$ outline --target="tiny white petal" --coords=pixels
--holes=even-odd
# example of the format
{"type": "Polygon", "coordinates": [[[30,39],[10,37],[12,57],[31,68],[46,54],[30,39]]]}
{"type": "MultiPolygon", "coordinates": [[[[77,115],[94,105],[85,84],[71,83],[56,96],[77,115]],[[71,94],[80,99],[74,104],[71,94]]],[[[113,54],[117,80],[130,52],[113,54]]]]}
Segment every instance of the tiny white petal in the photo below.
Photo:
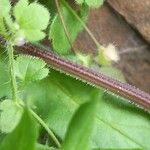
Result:
{"type": "Polygon", "coordinates": [[[15,45],[19,46],[23,46],[25,43],[25,39],[23,37],[19,37],[15,39],[15,45]]]}
{"type": "Polygon", "coordinates": [[[104,54],[106,58],[106,59],[111,60],[116,62],[120,59],[115,47],[113,44],[109,44],[108,46],[104,48],[104,54]]]}
{"type": "Polygon", "coordinates": [[[24,32],[18,32],[15,39],[14,40],[14,45],[21,46],[22,46],[26,43],[24,34],[22,33],[24,32]]]}

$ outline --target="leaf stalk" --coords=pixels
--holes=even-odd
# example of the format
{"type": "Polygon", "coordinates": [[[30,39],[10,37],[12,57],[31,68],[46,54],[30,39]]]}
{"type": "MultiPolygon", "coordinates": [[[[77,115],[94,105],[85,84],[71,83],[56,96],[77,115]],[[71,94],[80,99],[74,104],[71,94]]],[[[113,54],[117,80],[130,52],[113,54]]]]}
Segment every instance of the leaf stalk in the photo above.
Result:
{"type": "Polygon", "coordinates": [[[103,48],[97,40],[93,34],[87,26],[82,20],[72,9],[68,4],[69,3],[65,2],[65,0],[61,0],[62,4],[70,11],[81,24],[89,35],[95,44],[98,49],[103,48]]]}
{"type": "Polygon", "coordinates": [[[15,75],[14,62],[14,52],[13,54],[14,50],[11,42],[8,42],[7,46],[7,50],[9,59],[9,70],[11,81],[12,96],[12,99],[15,103],[17,100],[17,84],[15,75]]]}
{"type": "Polygon", "coordinates": [[[60,143],[54,134],[43,120],[31,109],[29,109],[30,112],[33,116],[41,125],[47,132],[49,135],[53,140],[59,149],[61,145],[60,143]]]}

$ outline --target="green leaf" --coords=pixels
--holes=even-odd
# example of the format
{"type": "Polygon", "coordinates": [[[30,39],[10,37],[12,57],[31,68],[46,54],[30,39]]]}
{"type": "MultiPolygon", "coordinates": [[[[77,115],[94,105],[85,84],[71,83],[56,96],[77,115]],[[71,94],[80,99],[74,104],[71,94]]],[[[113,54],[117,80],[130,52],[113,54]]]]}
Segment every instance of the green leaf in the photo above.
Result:
{"type": "Polygon", "coordinates": [[[11,8],[11,6],[9,0],[0,0],[0,16],[6,17],[4,16],[7,15],[8,15],[11,8]]]}
{"type": "Polygon", "coordinates": [[[33,41],[34,38],[34,41],[38,41],[44,39],[46,35],[45,33],[39,30],[33,29],[28,29],[24,31],[26,37],[29,41],[33,41]]]}
{"type": "Polygon", "coordinates": [[[44,38],[45,37],[45,33],[42,31],[45,30],[47,27],[49,22],[50,16],[48,10],[43,6],[35,2],[28,4],[28,1],[26,0],[22,0],[18,2],[14,8],[14,14],[17,24],[18,22],[19,28],[24,34],[27,40],[31,42],[38,41],[44,38]]]}
{"type": "Polygon", "coordinates": [[[6,133],[10,132],[16,127],[19,122],[22,115],[22,109],[15,103],[11,100],[5,100],[1,102],[0,103],[0,130],[2,133],[6,133]]]}
{"type": "Polygon", "coordinates": [[[33,150],[35,149],[35,145],[37,136],[37,125],[36,125],[34,120],[31,116],[27,110],[25,110],[25,111],[20,122],[17,127],[16,127],[12,133],[8,134],[0,144],[0,150],[12,150],[12,147],[15,150],[33,150]]]}
{"type": "Polygon", "coordinates": [[[88,6],[93,7],[98,7],[102,5],[104,1],[105,0],[74,0],[79,4],[81,4],[86,3],[88,6]]]}
{"type": "Polygon", "coordinates": [[[9,34],[8,36],[8,30],[11,31],[13,31],[13,24],[12,19],[10,14],[11,12],[11,5],[9,0],[0,0],[0,32],[1,36],[5,36],[3,37],[8,38],[9,34]],[[4,26],[7,25],[7,27],[4,26]],[[4,22],[5,19],[5,24],[4,22]]]}
{"type": "MultiPolygon", "coordinates": [[[[49,11],[51,15],[51,20],[53,18],[57,11],[55,1],[53,0],[38,0],[38,2],[45,6],[47,8],[48,8],[49,11]]],[[[35,0],[30,0],[30,2],[33,2],[35,0]]]]}
{"type": "Polygon", "coordinates": [[[28,83],[32,81],[40,80],[44,78],[48,75],[49,71],[45,66],[46,66],[46,63],[42,60],[38,58],[30,56],[20,55],[17,58],[16,62],[15,60],[15,69],[16,77],[18,77],[24,84],[28,83]]]}
{"type": "MultiPolygon", "coordinates": [[[[132,106],[129,102],[125,101],[120,97],[107,92],[102,98],[98,99],[100,103],[98,108],[94,130],[91,136],[91,148],[110,149],[130,149],[137,148],[146,149],[150,149],[149,141],[150,131],[150,116],[148,113],[144,112],[139,108],[132,106]]],[[[63,140],[68,126],[71,118],[77,108],[83,103],[91,99],[92,100],[91,94],[95,89],[92,87],[65,75],[54,71],[51,71],[50,77],[44,80],[37,84],[33,84],[25,90],[26,92],[24,93],[27,99],[31,101],[36,107],[36,110],[38,113],[54,132],[63,140]]],[[[101,97],[102,90],[100,90],[100,95],[101,97]]]]}
{"type": "Polygon", "coordinates": [[[8,68],[7,56],[4,54],[4,49],[0,48],[0,98],[5,97],[5,96],[10,97],[10,92],[11,94],[10,89],[10,82],[8,68]]]}
{"type": "Polygon", "coordinates": [[[52,147],[49,147],[45,145],[37,144],[36,146],[36,150],[58,150],[52,147]]]}
{"type": "Polygon", "coordinates": [[[3,23],[3,18],[4,17],[0,16],[0,34],[3,35],[4,35],[6,31],[5,30],[4,21],[3,23]]]}
{"type": "Polygon", "coordinates": [[[66,136],[62,145],[62,146],[61,150],[88,150],[89,148],[89,142],[93,127],[94,123],[94,119],[96,114],[97,99],[97,93],[95,94],[94,92],[93,96],[93,100],[92,98],[90,102],[87,102],[80,106],[73,116],[73,117],[67,131],[66,136]]]}
{"type": "MultiPolygon", "coordinates": [[[[54,50],[58,52],[59,53],[66,54],[70,48],[70,45],[63,28],[59,15],[57,14],[53,20],[53,21],[50,27],[49,37],[52,42],[54,50]]],[[[62,11],[62,13],[66,27],[68,31],[71,42],[73,42],[77,36],[77,35],[83,28],[81,24],[76,18],[66,7],[62,6],[60,8],[62,11]]],[[[80,12],[78,12],[81,19],[85,21],[86,20],[85,17],[87,13],[87,7],[85,6],[81,8],[80,12]]],[[[76,13],[75,11],[74,13],[76,13]]]]}

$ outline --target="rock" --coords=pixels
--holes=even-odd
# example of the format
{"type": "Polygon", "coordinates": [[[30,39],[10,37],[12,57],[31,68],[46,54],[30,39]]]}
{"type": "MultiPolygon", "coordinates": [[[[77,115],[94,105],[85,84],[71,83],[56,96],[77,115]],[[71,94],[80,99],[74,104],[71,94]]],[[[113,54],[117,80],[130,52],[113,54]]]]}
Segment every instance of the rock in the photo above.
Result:
{"type": "Polygon", "coordinates": [[[149,42],[150,42],[150,0],[107,0],[107,1],[111,7],[112,7],[124,17],[127,21],[129,23],[135,28],[136,28],[143,37],[149,42]]]}

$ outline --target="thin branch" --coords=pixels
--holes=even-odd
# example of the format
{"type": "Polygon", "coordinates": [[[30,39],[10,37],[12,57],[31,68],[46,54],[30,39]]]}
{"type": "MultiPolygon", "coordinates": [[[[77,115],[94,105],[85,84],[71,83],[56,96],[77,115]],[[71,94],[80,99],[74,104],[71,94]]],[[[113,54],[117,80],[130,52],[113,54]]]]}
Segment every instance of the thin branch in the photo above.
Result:
{"type": "Polygon", "coordinates": [[[61,145],[60,143],[54,134],[43,120],[31,109],[29,109],[30,112],[33,116],[41,125],[47,132],[49,135],[53,140],[59,149],[61,145]]]}
{"type": "Polygon", "coordinates": [[[49,52],[44,50],[40,48],[35,47],[31,45],[24,45],[26,46],[18,47],[17,49],[22,52],[28,54],[35,56],[36,56],[42,59],[49,65],[53,67],[57,70],[60,71],[60,70],[75,77],[87,82],[98,87],[101,87],[107,89],[112,92],[123,97],[128,99],[136,105],[143,108],[148,111],[150,111],[150,96],[149,94],[126,83],[123,83],[105,75],[98,73],[93,70],[81,66],[73,63],[60,57],[49,51],[49,52]]]}
{"type": "Polygon", "coordinates": [[[89,35],[95,44],[97,48],[102,48],[102,47],[98,41],[90,30],[82,20],[72,9],[68,4],[69,3],[65,2],[65,0],[61,0],[62,4],[70,11],[81,24],[89,35]]]}
{"type": "MultiPolygon", "coordinates": [[[[123,97],[128,99],[137,106],[141,107],[145,110],[150,111],[150,94],[147,93],[137,88],[126,83],[123,83],[119,81],[107,76],[100,73],[98,73],[92,70],[87,68],[73,63],[60,57],[52,52],[44,50],[43,48],[39,48],[32,45],[27,45],[27,44],[21,47],[16,47],[16,50],[23,53],[38,57],[42,59],[49,65],[53,67],[57,70],[60,71],[60,70],[64,72],[82,80],[85,81],[90,84],[107,89],[112,92],[123,97]]],[[[0,39],[1,41],[1,36],[0,39]]]]}

